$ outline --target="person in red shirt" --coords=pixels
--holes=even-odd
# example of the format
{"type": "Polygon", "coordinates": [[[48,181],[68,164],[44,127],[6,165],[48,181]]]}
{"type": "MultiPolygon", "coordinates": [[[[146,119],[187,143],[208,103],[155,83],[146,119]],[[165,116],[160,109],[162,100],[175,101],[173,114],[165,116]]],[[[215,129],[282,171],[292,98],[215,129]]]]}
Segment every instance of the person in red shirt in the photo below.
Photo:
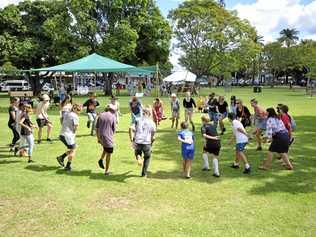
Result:
{"type": "Polygon", "coordinates": [[[282,121],[289,134],[291,143],[293,142],[293,138],[292,131],[293,131],[292,126],[291,119],[289,115],[288,114],[289,109],[287,105],[279,104],[277,108],[279,115],[279,117],[282,121]]]}

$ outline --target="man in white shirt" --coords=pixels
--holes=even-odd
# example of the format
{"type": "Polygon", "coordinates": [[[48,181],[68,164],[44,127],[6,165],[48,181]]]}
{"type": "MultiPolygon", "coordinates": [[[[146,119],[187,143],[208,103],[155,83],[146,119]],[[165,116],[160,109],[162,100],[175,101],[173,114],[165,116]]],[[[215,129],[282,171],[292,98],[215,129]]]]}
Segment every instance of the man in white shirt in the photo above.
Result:
{"type": "Polygon", "coordinates": [[[236,115],[232,113],[229,113],[228,116],[229,120],[232,124],[232,127],[234,136],[231,141],[230,143],[232,143],[232,142],[235,137],[236,143],[236,156],[234,164],[230,167],[237,169],[239,168],[239,163],[241,159],[243,161],[245,165],[244,174],[250,174],[251,170],[251,168],[249,164],[246,156],[244,152],[245,148],[248,143],[248,135],[244,127],[240,121],[236,119],[236,115]]]}
{"type": "Polygon", "coordinates": [[[50,104],[49,101],[50,101],[50,97],[48,95],[44,94],[42,97],[42,101],[38,104],[36,111],[36,119],[38,126],[39,130],[38,131],[38,143],[40,144],[42,141],[42,130],[44,126],[47,126],[47,140],[48,142],[52,142],[51,137],[52,123],[49,119],[47,112],[48,109],[50,104]]]}
{"type": "Polygon", "coordinates": [[[149,164],[151,156],[151,150],[152,144],[154,141],[154,136],[156,131],[156,127],[155,124],[151,118],[151,114],[152,110],[150,106],[147,106],[143,111],[143,116],[137,121],[135,125],[132,125],[132,126],[129,131],[129,134],[131,142],[135,144],[135,155],[137,160],[139,164],[142,164],[142,172],[141,177],[146,177],[147,175],[147,171],[149,164]],[[141,155],[144,154],[144,161],[142,162],[141,155]]]}

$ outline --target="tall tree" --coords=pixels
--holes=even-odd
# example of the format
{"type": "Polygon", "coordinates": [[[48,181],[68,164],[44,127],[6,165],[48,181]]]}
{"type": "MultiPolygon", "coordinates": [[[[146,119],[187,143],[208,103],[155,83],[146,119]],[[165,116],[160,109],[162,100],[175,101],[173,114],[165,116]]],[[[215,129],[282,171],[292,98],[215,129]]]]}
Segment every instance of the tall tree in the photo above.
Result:
{"type": "Polygon", "coordinates": [[[290,29],[291,28],[285,28],[287,29],[283,29],[280,33],[280,39],[279,37],[278,41],[285,44],[285,46],[289,48],[290,47],[296,43],[299,39],[299,31],[294,28],[290,29]]]}
{"type": "Polygon", "coordinates": [[[169,18],[174,22],[174,31],[178,41],[178,45],[185,54],[180,59],[181,64],[198,75],[227,75],[231,72],[238,70],[241,66],[249,63],[245,63],[242,59],[248,59],[255,56],[248,53],[256,53],[255,50],[245,50],[249,48],[256,48],[257,46],[254,40],[257,34],[254,28],[246,21],[241,20],[237,17],[236,13],[228,11],[211,0],[193,0],[189,1],[185,1],[176,9],[169,14],[169,18]],[[249,57],[244,57],[243,52],[247,52],[249,57]]]}

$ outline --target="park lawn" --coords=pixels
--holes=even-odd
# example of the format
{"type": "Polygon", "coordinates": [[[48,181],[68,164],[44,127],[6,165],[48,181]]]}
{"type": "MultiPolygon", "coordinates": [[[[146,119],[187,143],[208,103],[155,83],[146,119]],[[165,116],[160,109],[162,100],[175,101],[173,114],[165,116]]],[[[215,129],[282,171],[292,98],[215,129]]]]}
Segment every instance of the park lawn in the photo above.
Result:
{"type": "MultiPolygon", "coordinates": [[[[185,180],[180,175],[181,160],[179,143],[176,138],[176,131],[169,128],[170,120],[164,121],[160,127],[153,148],[153,154],[150,166],[150,173],[147,179],[140,178],[140,169],[135,162],[127,132],[130,120],[128,109],[128,97],[120,97],[122,115],[117,133],[115,137],[116,145],[111,165],[111,175],[106,178],[96,164],[102,150],[94,137],[89,136],[89,131],[86,127],[86,117],[84,113],[80,116],[81,122],[77,140],[79,146],[76,158],[73,163],[73,172],[67,173],[59,168],[55,158],[66,149],[57,139],[53,144],[36,145],[34,151],[35,163],[28,165],[25,158],[13,157],[6,145],[10,143],[11,135],[7,127],[7,113],[4,113],[8,99],[2,95],[0,102],[1,111],[0,120],[0,236],[160,236],[316,236],[316,111],[316,99],[304,96],[304,90],[289,91],[289,89],[264,89],[262,94],[253,94],[250,88],[235,89],[230,93],[224,93],[224,89],[213,89],[216,93],[225,94],[228,101],[231,93],[244,100],[248,106],[251,98],[256,97],[264,107],[273,106],[279,103],[289,104],[291,114],[295,117],[298,127],[295,133],[296,141],[291,150],[290,156],[294,163],[295,171],[284,171],[278,161],[274,161],[273,170],[266,172],[258,171],[257,167],[266,154],[267,144],[263,152],[256,152],[254,141],[249,145],[246,152],[253,167],[252,175],[242,175],[242,169],[234,170],[229,167],[234,157],[234,147],[227,144],[231,134],[231,128],[226,120],[227,134],[222,137],[222,151],[220,157],[221,179],[212,178],[212,172],[206,173],[201,171],[202,139],[199,132],[200,127],[199,114],[194,114],[197,125],[196,142],[196,154],[193,166],[193,180],[185,180]]],[[[56,109],[50,112],[55,125],[53,137],[57,138],[60,127],[56,109]]],[[[142,99],[144,104],[152,103],[154,97],[142,99]]],[[[164,98],[168,115],[170,114],[168,98],[164,98]]],[[[109,98],[99,97],[101,104],[105,105],[109,98]]],[[[83,102],[86,98],[74,98],[79,102],[83,102]]],[[[212,90],[203,90],[204,95],[212,90]]]]}

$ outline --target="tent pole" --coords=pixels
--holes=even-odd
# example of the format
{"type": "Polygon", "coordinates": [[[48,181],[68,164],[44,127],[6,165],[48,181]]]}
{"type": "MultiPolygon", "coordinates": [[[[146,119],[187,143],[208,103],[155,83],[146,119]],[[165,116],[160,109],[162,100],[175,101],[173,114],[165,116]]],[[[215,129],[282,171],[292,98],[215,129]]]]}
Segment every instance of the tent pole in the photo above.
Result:
{"type": "Polygon", "coordinates": [[[158,98],[160,94],[159,91],[160,93],[160,89],[159,74],[159,62],[157,62],[156,67],[156,76],[157,90],[157,96],[158,98]]]}

